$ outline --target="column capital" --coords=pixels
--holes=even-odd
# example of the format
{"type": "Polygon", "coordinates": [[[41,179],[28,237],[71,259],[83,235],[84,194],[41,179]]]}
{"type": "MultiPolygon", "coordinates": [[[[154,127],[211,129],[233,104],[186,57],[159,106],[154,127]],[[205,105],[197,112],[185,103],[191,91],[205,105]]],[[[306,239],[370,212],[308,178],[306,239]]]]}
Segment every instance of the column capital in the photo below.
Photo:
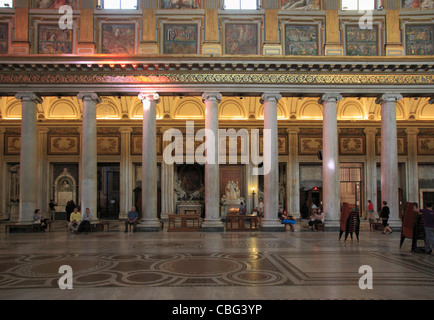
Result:
{"type": "Polygon", "coordinates": [[[46,134],[49,132],[49,129],[46,127],[38,127],[37,131],[39,132],[37,133],[46,134]]]}
{"type": "Polygon", "coordinates": [[[119,127],[119,132],[122,134],[128,134],[132,132],[133,131],[131,127],[121,127],[120,129],[119,127]]]}
{"type": "Polygon", "coordinates": [[[342,95],[339,93],[326,93],[321,96],[321,97],[318,101],[319,104],[323,104],[325,102],[334,102],[336,103],[342,99],[342,95]]]}
{"type": "Polygon", "coordinates": [[[298,128],[287,128],[286,131],[288,134],[298,134],[300,131],[300,129],[298,128]]]}
{"type": "Polygon", "coordinates": [[[414,128],[410,127],[411,128],[407,128],[405,131],[407,135],[416,135],[418,134],[420,130],[418,128],[414,128]]]}
{"type": "Polygon", "coordinates": [[[6,129],[4,128],[0,128],[0,134],[2,134],[6,132],[6,129]]]}
{"type": "Polygon", "coordinates": [[[365,134],[377,134],[378,132],[379,131],[375,128],[368,128],[370,127],[364,129],[364,131],[365,134]]]}
{"type": "Polygon", "coordinates": [[[93,100],[97,103],[101,103],[101,100],[99,96],[94,92],[79,92],[77,96],[78,99],[81,100],[85,101],[86,100],[93,100]]]}
{"type": "Polygon", "coordinates": [[[20,92],[15,95],[15,98],[19,100],[26,101],[33,101],[39,103],[40,105],[43,101],[39,95],[33,92],[20,92]]]}
{"type": "Polygon", "coordinates": [[[400,94],[391,93],[387,93],[385,94],[384,94],[380,97],[376,99],[375,103],[378,104],[380,104],[384,102],[396,102],[403,99],[403,96],[400,94]]]}
{"type": "Polygon", "coordinates": [[[264,104],[265,101],[275,102],[277,103],[282,97],[280,93],[274,92],[266,92],[262,94],[260,101],[261,104],[264,104]]]}
{"type": "Polygon", "coordinates": [[[202,101],[204,102],[208,100],[213,101],[218,101],[216,102],[220,103],[222,99],[222,94],[218,92],[204,92],[202,95],[202,101]]]}
{"type": "Polygon", "coordinates": [[[161,102],[160,101],[160,97],[158,93],[152,92],[142,92],[138,94],[138,97],[142,102],[146,100],[149,101],[154,101],[157,103],[161,102]]]}
{"type": "Polygon", "coordinates": [[[429,104],[434,104],[434,98],[432,98],[429,100],[429,104]]]}

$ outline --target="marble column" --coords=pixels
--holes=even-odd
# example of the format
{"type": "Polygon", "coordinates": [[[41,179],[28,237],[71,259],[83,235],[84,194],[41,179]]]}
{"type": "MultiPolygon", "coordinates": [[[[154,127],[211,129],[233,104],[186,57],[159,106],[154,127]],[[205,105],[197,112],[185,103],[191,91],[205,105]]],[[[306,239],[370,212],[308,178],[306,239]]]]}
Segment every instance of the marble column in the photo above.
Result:
{"type": "Polygon", "coordinates": [[[376,100],[377,105],[381,103],[381,194],[382,202],[387,200],[390,211],[389,225],[392,227],[399,227],[401,223],[399,216],[398,180],[399,173],[398,168],[397,143],[396,105],[397,101],[402,100],[402,95],[398,94],[384,94],[383,96],[376,100]]]}
{"type": "Polygon", "coordinates": [[[49,209],[48,204],[50,199],[47,198],[51,196],[49,187],[50,185],[48,177],[48,166],[49,166],[47,158],[47,140],[48,128],[38,128],[38,155],[37,159],[38,167],[38,180],[40,184],[38,188],[38,192],[37,207],[40,208],[42,213],[46,214],[45,216],[49,217],[49,209]]]}
{"type": "Polygon", "coordinates": [[[288,193],[288,197],[287,212],[295,218],[300,220],[300,201],[299,172],[298,149],[298,134],[300,130],[297,128],[292,128],[288,129],[287,128],[289,144],[288,171],[287,178],[288,193]]]}
{"type": "Polygon", "coordinates": [[[20,191],[19,214],[19,222],[33,222],[33,217],[37,204],[37,198],[38,192],[37,185],[37,148],[38,144],[37,137],[37,104],[42,103],[42,99],[39,96],[32,92],[25,92],[16,94],[15,98],[22,101],[21,141],[20,156],[20,191]]]}
{"type": "Polygon", "coordinates": [[[323,182],[323,210],[325,214],[325,222],[327,230],[333,230],[339,228],[340,204],[340,176],[338,156],[338,141],[337,118],[337,102],[343,98],[339,93],[325,93],[318,102],[323,105],[323,182]]]}
{"type": "MultiPolygon", "coordinates": [[[[406,128],[407,138],[408,153],[407,166],[407,202],[419,202],[419,182],[418,163],[417,140],[417,136],[420,130],[416,128],[406,128]]],[[[423,204],[419,204],[421,208],[423,204]]]]}
{"type": "Polygon", "coordinates": [[[119,130],[121,134],[121,148],[120,171],[120,212],[119,219],[126,219],[127,214],[130,210],[133,204],[133,189],[132,172],[131,149],[131,144],[130,140],[132,128],[128,127],[121,127],[119,130]]]}
{"type": "Polygon", "coordinates": [[[98,220],[97,209],[97,131],[96,108],[97,104],[102,102],[97,94],[93,92],[80,92],[77,96],[83,103],[83,116],[82,125],[81,148],[81,213],[83,214],[87,208],[89,208],[93,222],[98,220]]]}
{"type": "Polygon", "coordinates": [[[207,92],[202,95],[202,99],[205,105],[205,129],[214,134],[214,141],[210,140],[206,145],[207,150],[214,150],[212,160],[209,154],[207,156],[207,160],[205,164],[205,218],[202,225],[202,231],[211,231],[220,232],[224,230],[219,211],[219,173],[218,150],[218,136],[219,120],[218,105],[222,98],[221,94],[217,92],[207,92]]]}
{"type": "Polygon", "coordinates": [[[265,171],[269,170],[269,172],[265,172],[264,177],[264,217],[262,220],[262,231],[284,231],[284,227],[280,222],[278,218],[278,205],[279,183],[278,149],[278,133],[277,110],[277,103],[282,98],[280,94],[271,92],[262,94],[260,102],[264,105],[264,130],[263,155],[264,153],[263,166],[265,171]],[[270,140],[266,139],[266,135],[265,130],[269,131],[270,135],[270,140]]]}
{"type": "MultiPolygon", "coordinates": [[[[376,149],[375,145],[376,141],[376,135],[378,131],[376,128],[367,128],[363,131],[366,135],[366,179],[367,179],[365,184],[366,188],[366,204],[368,199],[372,201],[375,213],[377,210],[377,176],[376,149]]],[[[367,213],[367,204],[366,206],[365,218],[367,213]]]]}
{"type": "Polygon", "coordinates": [[[0,220],[5,220],[9,218],[9,215],[7,211],[7,201],[6,178],[4,158],[4,134],[6,130],[4,128],[0,128],[0,220]]]}
{"type": "Polygon", "coordinates": [[[160,102],[159,95],[156,93],[140,93],[138,97],[142,101],[143,109],[142,160],[142,218],[137,230],[139,231],[152,232],[156,232],[160,230],[160,223],[158,219],[157,206],[157,181],[158,177],[157,166],[156,129],[156,104],[160,102]]]}
{"type": "MultiPolygon", "coordinates": [[[[174,164],[167,164],[163,159],[161,162],[161,192],[162,196],[161,203],[161,220],[167,221],[169,214],[175,214],[175,205],[174,198],[175,200],[174,187],[174,164]]],[[[168,141],[163,141],[162,150],[163,150],[172,142],[168,141]]],[[[161,128],[160,132],[164,135],[165,131],[172,128],[161,128]]]]}

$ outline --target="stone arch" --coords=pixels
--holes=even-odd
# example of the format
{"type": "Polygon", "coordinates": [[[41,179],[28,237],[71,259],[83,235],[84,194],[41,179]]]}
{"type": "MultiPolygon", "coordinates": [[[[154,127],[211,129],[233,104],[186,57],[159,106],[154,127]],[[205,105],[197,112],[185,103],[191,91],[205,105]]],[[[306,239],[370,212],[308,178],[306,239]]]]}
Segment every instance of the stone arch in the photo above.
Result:
{"type": "MultiPolygon", "coordinates": [[[[137,98],[136,98],[134,102],[133,103],[130,114],[130,119],[143,119],[143,105],[142,101],[137,98]]],[[[160,104],[157,104],[156,107],[156,118],[158,119],[162,119],[163,117],[160,104]]]]}
{"type": "Polygon", "coordinates": [[[347,99],[349,100],[344,100],[340,105],[338,111],[338,119],[347,120],[357,120],[364,119],[365,117],[365,111],[361,102],[357,100],[351,99],[347,99]]]}
{"type": "Polygon", "coordinates": [[[427,100],[426,103],[418,105],[417,112],[416,112],[418,119],[423,120],[433,120],[434,118],[434,104],[429,104],[429,102],[427,100]]]}
{"type": "Polygon", "coordinates": [[[322,120],[323,118],[323,109],[322,105],[318,104],[318,103],[317,99],[306,99],[301,106],[298,111],[297,115],[297,119],[304,120],[322,120]]]}
{"type": "MultiPolygon", "coordinates": [[[[408,118],[408,116],[403,102],[402,101],[398,101],[396,104],[396,120],[404,120],[408,118]]],[[[378,104],[377,108],[377,112],[376,112],[378,121],[379,120],[381,120],[381,104],[378,104]]]]}
{"type": "Polygon", "coordinates": [[[77,105],[72,102],[72,101],[64,99],[53,99],[49,106],[48,111],[48,118],[51,119],[78,119],[80,115],[79,109],[78,109],[77,105]]]}
{"type": "Polygon", "coordinates": [[[97,109],[96,111],[97,115],[97,119],[120,119],[121,117],[121,112],[119,104],[119,102],[117,103],[110,98],[103,98],[101,103],[97,105],[97,109]]]}
{"type": "Polygon", "coordinates": [[[205,116],[204,104],[199,98],[195,97],[184,97],[182,98],[176,98],[174,106],[172,112],[172,119],[203,119],[205,116]]]}
{"type": "Polygon", "coordinates": [[[230,98],[222,99],[224,100],[220,103],[219,110],[219,118],[222,119],[246,119],[247,117],[247,112],[245,107],[243,103],[240,99],[234,98],[230,98]]]}
{"type": "Polygon", "coordinates": [[[8,119],[21,119],[22,117],[22,104],[20,100],[14,99],[8,103],[6,107],[5,118],[8,119]]]}
{"type": "MultiPolygon", "coordinates": [[[[283,120],[288,119],[287,111],[286,108],[285,103],[281,100],[280,99],[277,105],[277,119],[279,120],[283,120]]],[[[258,114],[258,119],[264,119],[264,105],[262,104],[261,103],[258,114]]]]}

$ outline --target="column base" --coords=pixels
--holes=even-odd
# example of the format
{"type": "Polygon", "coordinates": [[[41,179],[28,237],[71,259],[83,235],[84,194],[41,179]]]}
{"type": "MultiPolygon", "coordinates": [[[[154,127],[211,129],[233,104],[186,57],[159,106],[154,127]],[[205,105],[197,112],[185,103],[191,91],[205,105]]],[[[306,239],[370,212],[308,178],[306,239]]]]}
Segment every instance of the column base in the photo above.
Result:
{"type": "Polygon", "coordinates": [[[201,230],[203,232],[224,232],[224,226],[221,220],[206,220],[202,223],[201,230]]]}
{"type": "Polygon", "coordinates": [[[325,225],[324,231],[327,232],[339,232],[340,230],[340,221],[338,220],[326,220],[324,221],[325,225]]]}
{"type": "Polygon", "coordinates": [[[402,225],[402,221],[400,220],[390,220],[388,221],[389,225],[389,226],[392,230],[393,231],[401,231],[402,225]]]}
{"type": "Polygon", "coordinates": [[[159,220],[155,219],[157,220],[151,220],[141,221],[136,227],[136,231],[141,232],[159,232],[160,230],[160,224],[159,220]]]}
{"type": "Polygon", "coordinates": [[[278,220],[264,220],[263,218],[262,223],[261,232],[284,232],[285,230],[285,225],[284,225],[278,220]]]}

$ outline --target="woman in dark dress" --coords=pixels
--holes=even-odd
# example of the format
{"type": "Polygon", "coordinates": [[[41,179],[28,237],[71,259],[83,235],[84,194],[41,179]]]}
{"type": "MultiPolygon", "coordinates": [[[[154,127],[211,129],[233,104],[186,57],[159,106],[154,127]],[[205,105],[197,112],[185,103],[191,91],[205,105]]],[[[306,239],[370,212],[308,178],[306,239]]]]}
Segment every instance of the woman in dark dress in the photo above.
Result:
{"type": "Polygon", "coordinates": [[[390,216],[390,210],[388,206],[386,201],[383,201],[383,206],[380,213],[380,216],[382,220],[383,226],[384,227],[383,234],[386,234],[386,230],[387,231],[391,232],[388,234],[392,234],[392,231],[388,224],[389,214],[390,216]]]}

